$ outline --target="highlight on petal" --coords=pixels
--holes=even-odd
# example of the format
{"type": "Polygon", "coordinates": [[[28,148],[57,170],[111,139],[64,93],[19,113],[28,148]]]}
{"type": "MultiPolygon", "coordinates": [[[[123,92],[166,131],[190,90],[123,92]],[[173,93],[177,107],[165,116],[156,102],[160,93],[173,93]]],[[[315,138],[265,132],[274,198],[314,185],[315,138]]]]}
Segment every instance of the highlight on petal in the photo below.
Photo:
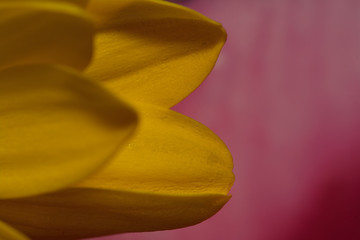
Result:
{"type": "Polygon", "coordinates": [[[0,198],[6,198],[19,197],[53,191],[77,182],[92,173],[106,162],[116,151],[133,130],[136,122],[136,115],[131,108],[121,102],[97,84],[84,78],[73,70],[47,65],[31,65],[11,68],[0,71],[0,198]]]}
{"type": "Polygon", "coordinates": [[[45,63],[67,65],[79,69],[84,69],[88,64],[92,56],[93,40],[93,35],[94,31],[92,22],[86,12],[73,4],[56,1],[0,1],[0,31],[2,34],[0,40],[0,69],[16,65],[45,63]]]}
{"type": "Polygon", "coordinates": [[[233,164],[231,155],[224,143],[211,131],[207,127],[192,119],[174,111],[149,105],[137,104],[136,108],[140,119],[138,127],[130,143],[122,149],[106,167],[96,174],[80,183],[80,187],[98,188],[168,194],[182,195],[191,193],[196,194],[228,194],[234,180],[234,176],[232,172],[233,164]]]}
{"type": "Polygon", "coordinates": [[[50,194],[28,198],[18,199],[0,200],[0,219],[4,219],[35,239],[74,239],[126,232],[132,232],[162,230],[184,227],[196,224],[214,215],[230,198],[228,191],[234,180],[232,172],[232,162],[230,154],[223,143],[208,129],[196,121],[170,110],[149,106],[139,105],[135,107],[140,112],[140,123],[129,145],[125,146],[109,164],[96,174],[75,186],[66,190],[50,194]],[[15,210],[19,214],[12,214],[15,210]]]}
{"type": "MultiPolygon", "coordinates": [[[[75,4],[81,7],[86,7],[87,3],[90,1],[88,0],[57,0],[55,1],[67,2],[73,4],[75,4]]],[[[48,0],[41,0],[44,1],[50,1],[48,0]]]]}
{"type": "Polygon", "coordinates": [[[173,106],[184,98],[200,85],[212,69],[226,38],[226,34],[221,25],[192,10],[166,1],[150,0],[127,0],[121,1],[101,0],[91,0],[87,9],[96,21],[97,32],[95,43],[95,55],[92,63],[86,71],[89,75],[104,82],[106,86],[123,97],[133,101],[146,102],[167,107],[173,106]]]}
{"type": "Polygon", "coordinates": [[[6,224],[4,222],[0,221],[0,239],[3,240],[29,240],[28,238],[19,232],[12,228],[6,224]]]}
{"type": "Polygon", "coordinates": [[[50,194],[27,198],[0,200],[0,218],[5,220],[35,240],[64,240],[85,238],[125,232],[135,232],[173,229],[196,224],[210,217],[219,210],[227,202],[230,197],[225,195],[215,194],[181,195],[163,195],[95,189],[79,188],[70,189],[50,194]]]}

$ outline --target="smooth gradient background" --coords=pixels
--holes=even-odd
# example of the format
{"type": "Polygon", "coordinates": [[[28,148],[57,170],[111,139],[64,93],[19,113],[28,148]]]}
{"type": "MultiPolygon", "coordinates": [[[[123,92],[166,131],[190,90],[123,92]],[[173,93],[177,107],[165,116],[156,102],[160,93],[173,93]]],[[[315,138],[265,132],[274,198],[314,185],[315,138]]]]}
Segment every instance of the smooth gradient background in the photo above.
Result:
{"type": "Polygon", "coordinates": [[[196,239],[213,240],[360,240],[360,48],[360,1],[351,0],[189,0],[176,2],[186,5],[222,23],[228,32],[228,41],[213,72],[199,89],[173,109],[204,123],[223,139],[233,153],[236,179],[231,193],[233,197],[227,205],[214,217],[196,226],[178,230],[149,233],[125,234],[97,239],[108,240],[189,240],[196,239]]]}

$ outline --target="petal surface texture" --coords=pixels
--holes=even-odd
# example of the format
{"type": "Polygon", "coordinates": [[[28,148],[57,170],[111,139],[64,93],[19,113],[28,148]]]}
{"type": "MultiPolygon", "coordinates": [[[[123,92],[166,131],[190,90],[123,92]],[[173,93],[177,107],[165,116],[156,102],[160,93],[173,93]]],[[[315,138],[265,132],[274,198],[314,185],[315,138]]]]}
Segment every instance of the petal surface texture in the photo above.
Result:
{"type": "Polygon", "coordinates": [[[164,1],[150,0],[134,0],[114,1],[108,0],[102,1],[94,0],[89,2],[88,11],[94,18],[96,23],[95,58],[86,72],[91,76],[102,81],[111,89],[123,97],[131,100],[169,107],[173,106],[184,98],[200,85],[212,69],[226,38],[226,34],[221,25],[205,17],[194,11],[181,6],[164,1]]]}
{"type": "Polygon", "coordinates": [[[0,200],[0,218],[5,220],[35,240],[65,240],[92,237],[124,232],[135,232],[173,229],[196,224],[212,216],[229,200],[230,196],[215,194],[203,194],[179,196],[136,193],[95,189],[75,188],[50,194],[27,198],[8,200],[0,200]]]}
{"type": "Polygon", "coordinates": [[[203,193],[228,194],[234,179],[232,171],[233,167],[232,158],[227,148],[219,138],[205,126],[188,117],[174,111],[149,105],[139,104],[134,106],[140,115],[140,124],[130,143],[119,152],[112,162],[96,175],[79,184],[83,187],[92,187],[119,190],[124,190],[154,193],[175,194],[203,193]]]}
{"type": "Polygon", "coordinates": [[[17,231],[6,224],[4,222],[0,221],[0,239],[3,240],[30,240],[22,234],[17,231]]]}
{"type": "Polygon", "coordinates": [[[24,1],[16,1],[12,2],[6,1],[0,1],[0,31],[2,34],[0,40],[0,69],[16,65],[44,63],[65,65],[80,69],[84,69],[88,64],[92,55],[93,39],[94,27],[88,15],[81,9],[73,4],[58,2],[24,1]]]}
{"type": "Polygon", "coordinates": [[[51,194],[28,198],[0,200],[0,217],[35,239],[73,239],[125,232],[152,231],[179,228],[196,224],[214,215],[229,199],[228,191],[233,182],[232,165],[231,157],[225,145],[207,128],[194,120],[173,111],[149,106],[136,106],[140,117],[139,125],[129,145],[124,147],[108,165],[96,174],[72,188],[51,194]],[[15,210],[18,214],[13,214],[15,210]]]}
{"type": "Polygon", "coordinates": [[[82,76],[71,70],[58,67],[42,65],[16,67],[0,71],[0,198],[8,198],[19,197],[57,190],[82,179],[104,164],[113,154],[134,129],[136,121],[136,115],[129,107],[118,100],[96,83],[83,78],[82,76]]]}

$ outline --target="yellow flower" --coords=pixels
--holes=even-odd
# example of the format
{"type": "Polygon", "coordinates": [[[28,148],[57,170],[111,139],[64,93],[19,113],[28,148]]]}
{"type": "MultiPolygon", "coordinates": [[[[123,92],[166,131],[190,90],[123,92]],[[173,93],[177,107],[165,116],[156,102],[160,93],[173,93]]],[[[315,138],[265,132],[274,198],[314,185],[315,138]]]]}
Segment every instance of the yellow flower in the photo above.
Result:
{"type": "Polygon", "coordinates": [[[188,95],[201,83],[211,70],[226,38],[226,34],[219,24],[189,9],[167,2],[155,0],[26,1],[0,0],[0,31],[4,37],[0,39],[0,192],[0,230],[0,239],[22,239],[9,225],[35,239],[73,239],[125,232],[164,230],[188,226],[201,222],[216,213],[230,198],[228,193],[233,182],[231,155],[220,139],[202,124],[169,109],[188,95]]]}

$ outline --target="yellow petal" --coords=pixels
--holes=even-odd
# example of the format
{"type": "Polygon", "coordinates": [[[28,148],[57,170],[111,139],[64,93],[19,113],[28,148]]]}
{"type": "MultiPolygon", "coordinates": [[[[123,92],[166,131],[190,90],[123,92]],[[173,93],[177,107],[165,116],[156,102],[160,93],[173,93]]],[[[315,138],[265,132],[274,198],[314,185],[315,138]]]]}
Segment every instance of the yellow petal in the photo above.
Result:
{"type": "Polygon", "coordinates": [[[0,219],[4,219],[35,239],[73,239],[98,236],[117,233],[161,230],[178,228],[196,224],[212,216],[230,199],[228,192],[233,180],[231,157],[227,149],[220,139],[208,129],[199,123],[176,112],[155,107],[138,105],[136,109],[140,112],[140,123],[129,145],[123,148],[109,164],[96,174],[82,182],[75,187],[59,192],[30,198],[0,201],[0,219]]]}
{"type": "MultiPolygon", "coordinates": [[[[34,1],[39,2],[56,2],[54,1],[62,2],[66,2],[77,5],[77,6],[84,7],[86,6],[89,0],[32,0],[34,3],[34,1]]],[[[14,1],[22,2],[26,2],[28,1],[20,0],[0,0],[0,2],[16,2],[14,1]]]]}
{"type": "Polygon", "coordinates": [[[23,1],[7,2],[0,2],[0,30],[1,34],[0,43],[0,68],[3,68],[17,65],[37,63],[46,63],[67,65],[79,69],[85,68],[89,62],[92,56],[92,41],[94,29],[90,19],[83,10],[72,4],[57,2],[27,1],[23,1]]]}
{"type": "Polygon", "coordinates": [[[104,164],[116,151],[133,130],[136,120],[136,115],[129,107],[122,103],[97,84],[86,79],[71,70],[53,66],[41,65],[26,66],[10,68],[0,72],[0,198],[6,198],[19,197],[47,192],[59,189],[82,179],[104,164]]]}
{"type": "Polygon", "coordinates": [[[29,239],[22,234],[17,231],[6,224],[4,222],[0,221],[0,239],[3,240],[27,240],[29,239]]]}
{"type": "MultiPolygon", "coordinates": [[[[75,4],[82,7],[85,7],[89,1],[90,0],[57,0],[55,1],[66,2],[73,4],[75,4]]],[[[44,1],[49,1],[49,0],[41,0],[44,1]]],[[[51,0],[50,1],[54,1],[55,0],[51,0]]]]}
{"type": "Polygon", "coordinates": [[[149,194],[93,189],[72,188],[68,190],[57,192],[53,194],[41,195],[36,197],[8,200],[0,200],[0,218],[5,220],[35,240],[61,240],[85,238],[125,232],[135,232],[173,229],[196,224],[210,217],[215,213],[227,202],[230,197],[217,194],[202,194],[179,196],[149,194]]]}
{"type": "Polygon", "coordinates": [[[212,132],[208,128],[192,119],[174,111],[149,105],[139,104],[135,106],[139,114],[140,122],[130,144],[126,145],[102,171],[80,183],[79,187],[83,187],[156,193],[182,195],[191,193],[196,194],[222,194],[226,195],[229,191],[234,179],[232,171],[233,165],[231,155],[224,143],[212,132]]]}
{"type": "Polygon", "coordinates": [[[96,21],[97,32],[95,46],[95,58],[87,70],[88,74],[102,81],[112,90],[122,96],[133,101],[145,102],[168,107],[175,105],[193,91],[206,77],[212,69],[226,38],[226,34],[221,25],[207,18],[192,10],[165,1],[151,0],[125,0],[121,1],[101,0],[91,0],[88,6],[88,10],[93,16],[96,21]]]}

